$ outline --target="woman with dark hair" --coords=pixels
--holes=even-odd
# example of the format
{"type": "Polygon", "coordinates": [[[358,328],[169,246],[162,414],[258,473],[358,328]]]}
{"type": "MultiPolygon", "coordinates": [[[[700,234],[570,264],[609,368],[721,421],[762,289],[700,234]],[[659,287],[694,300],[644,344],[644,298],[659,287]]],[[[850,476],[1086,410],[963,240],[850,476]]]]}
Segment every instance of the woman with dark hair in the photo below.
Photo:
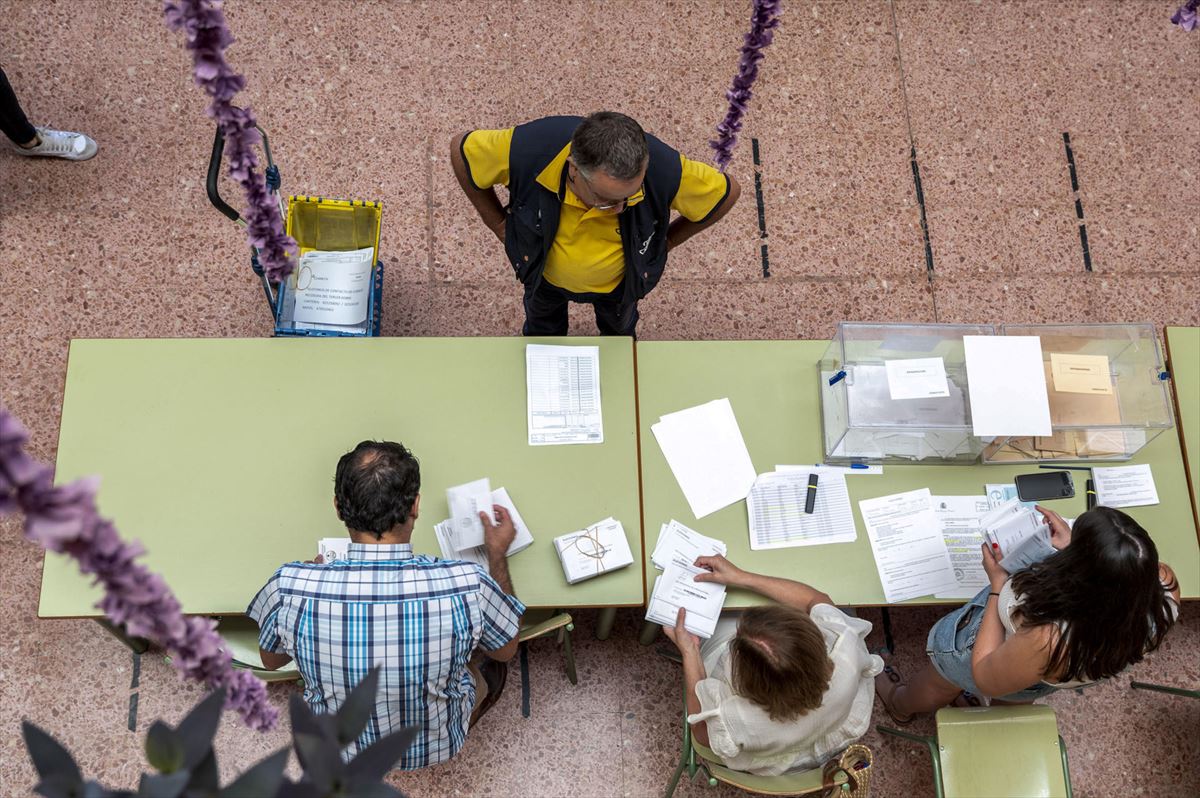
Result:
{"type": "Polygon", "coordinates": [[[997,703],[1029,703],[1058,689],[1078,687],[1114,676],[1158,647],[1179,613],[1179,587],[1171,568],[1159,561],[1156,547],[1148,533],[1123,511],[1101,506],[1081,514],[1072,526],[1055,512],[1038,507],[1050,528],[1053,554],[1010,577],[987,546],[983,546],[983,564],[991,583],[969,603],[939,620],[928,635],[927,652],[931,661],[906,685],[889,665],[876,679],[876,688],[890,716],[898,723],[908,723],[914,714],[933,711],[956,700],[960,693],[993,698],[997,703]]]}
{"type": "Polygon", "coordinates": [[[746,572],[719,556],[698,558],[696,565],[710,570],[697,576],[696,581],[709,581],[757,592],[774,603],[737,612],[723,613],[711,638],[703,643],[684,627],[685,612],[681,608],[676,626],[663,629],[681,652],[690,725],[696,742],[711,749],[728,768],[769,776],[819,766],[867,732],[873,707],[872,679],[883,667],[882,659],[869,653],[864,642],[872,624],[836,609],[828,595],[801,582],[746,572]]]}

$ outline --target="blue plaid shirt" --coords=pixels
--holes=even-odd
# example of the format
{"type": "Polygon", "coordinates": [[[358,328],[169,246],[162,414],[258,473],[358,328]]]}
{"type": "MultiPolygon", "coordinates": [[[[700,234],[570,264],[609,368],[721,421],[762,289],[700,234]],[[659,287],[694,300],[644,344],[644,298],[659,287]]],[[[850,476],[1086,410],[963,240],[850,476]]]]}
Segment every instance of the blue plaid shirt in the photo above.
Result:
{"type": "Polygon", "coordinates": [[[454,756],[465,742],[469,719],[475,703],[475,685],[466,665],[476,647],[494,651],[516,637],[525,607],[475,564],[413,555],[411,545],[350,544],[347,559],[327,564],[289,563],[279,568],[254,599],[246,613],[259,624],[261,649],[292,656],[305,681],[305,698],[315,713],[335,713],[351,690],[374,664],[382,666],[375,710],[362,736],[345,751],[352,756],[383,736],[412,724],[422,731],[400,761],[401,769],[414,769],[443,762],[454,756]]]}

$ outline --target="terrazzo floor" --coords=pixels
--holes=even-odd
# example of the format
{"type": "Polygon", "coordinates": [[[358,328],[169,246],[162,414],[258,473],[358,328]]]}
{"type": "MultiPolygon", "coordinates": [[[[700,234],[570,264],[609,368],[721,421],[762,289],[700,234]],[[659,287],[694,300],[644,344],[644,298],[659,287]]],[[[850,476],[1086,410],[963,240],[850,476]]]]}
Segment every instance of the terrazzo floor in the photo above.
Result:
{"type": "MultiPolygon", "coordinates": [[[[725,221],[673,252],[666,277],[642,307],[644,339],[823,338],[839,320],[1200,324],[1200,36],[1169,25],[1176,0],[973,2],[966,0],[785,0],[785,19],[767,55],[732,171],[745,191],[725,221]],[[1086,266],[1063,135],[1070,135],[1089,245],[1086,266]],[[929,233],[926,247],[910,152],[915,148],[929,233]],[[753,187],[761,182],[763,236],[753,187]]],[[[238,41],[229,51],[282,170],[284,191],[383,200],[384,335],[513,335],[520,329],[520,293],[498,248],[454,183],[446,158],[452,135],[476,127],[502,127],[551,113],[620,109],[693,158],[705,158],[749,12],[749,2],[617,0],[610,2],[354,2],[229,0],[226,12],[238,41]]],[[[99,157],[84,163],[21,159],[0,151],[0,399],[31,428],[35,455],[54,460],[69,339],[73,337],[267,336],[272,327],[239,230],[207,204],[203,184],[212,134],[179,37],[164,29],[156,0],[0,0],[0,60],[33,122],[87,131],[100,143],[99,157]]],[[[518,689],[509,689],[454,762],[392,779],[411,795],[644,796],[661,792],[677,756],[681,727],[678,670],[636,643],[637,614],[622,610],[611,641],[593,640],[594,612],[578,613],[579,686],[570,687],[550,641],[532,645],[532,718],[520,717],[518,689]]],[[[201,695],[153,655],[142,657],[139,685],[131,689],[131,654],[91,622],[36,620],[41,561],[11,519],[0,523],[5,561],[0,574],[0,796],[26,795],[34,779],[17,732],[20,717],[34,719],[70,744],[86,773],[114,786],[134,787],[142,765],[141,740],[154,717],[174,721],[201,695]],[[140,696],[136,733],[126,728],[132,691],[140,696]]],[[[1200,622],[1191,603],[1161,650],[1111,684],[1050,697],[1069,749],[1076,796],[1200,796],[1200,703],[1128,690],[1129,678],[1188,686],[1200,684],[1200,622]]],[[[933,795],[926,753],[873,732],[865,740],[876,752],[873,794],[884,798],[933,795]]],[[[217,740],[222,772],[231,773],[284,743],[285,730],[255,736],[227,717],[217,740]]],[[[899,668],[914,670],[935,610],[895,610],[899,668]]],[[[572,315],[572,332],[592,332],[590,313],[572,315]]],[[[679,795],[727,793],[684,783],[679,795]]],[[[283,707],[292,688],[277,685],[271,698],[283,707]]]]}

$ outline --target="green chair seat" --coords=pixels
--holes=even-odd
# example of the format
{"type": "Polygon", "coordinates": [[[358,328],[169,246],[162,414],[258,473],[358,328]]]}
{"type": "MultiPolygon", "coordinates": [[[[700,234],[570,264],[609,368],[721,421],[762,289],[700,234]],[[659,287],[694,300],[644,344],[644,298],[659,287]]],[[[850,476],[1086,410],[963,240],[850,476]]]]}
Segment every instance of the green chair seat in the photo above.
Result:
{"type": "Polygon", "coordinates": [[[1054,710],[1047,706],[1029,706],[942,708],[936,716],[944,788],[947,796],[970,796],[974,798],[1009,798],[1017,795],[1032,798],[1066,798],[1068,790],[1063,770],[1058,730],[1054,710]]]}
{"type": "Polygon", "coordinates": [[[765,795],[788,796],[801,795],[819,792],[822,786],[822,772],[820,768],[774,776],[763,776],[730,769],[720,764],[720,758],[708,748],[696,742],[693,737],[692,747],[698,756],[705,761],[705,768],[711,776],[719,781],[749,792],[765,795]]]}
{"type": "Polygon", "coordinates": [[[220,619],[217,629],[232,657],[234,668],[250,670],[256,677],[265,682],[293,681],[301,679],[301,675],[296,666],[294,661],[276,670],[269,670],[263,667],[259,647],[258,626],[252,619],[244,616],[228,616],[220,619]]]}

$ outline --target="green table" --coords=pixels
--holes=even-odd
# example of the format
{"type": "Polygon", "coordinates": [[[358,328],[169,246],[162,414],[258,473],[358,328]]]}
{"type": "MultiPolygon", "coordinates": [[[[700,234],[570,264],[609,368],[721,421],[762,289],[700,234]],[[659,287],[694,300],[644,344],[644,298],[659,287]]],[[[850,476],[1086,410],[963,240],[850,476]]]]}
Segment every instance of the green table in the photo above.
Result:
{"type": "MultiPolygon", "coordinates": [[[[422,463],[422,501],[413,541],[416,551],[438,554],[432,526],[448,516],[445,488],[485,476],[507,488],[534,535],[535,545],[509,559],[516,592],[530,607],[642,606],[643,602],[633,355],[631,338],[532,341],[599,345],[605,443],[532,447],[527,444],[525,346],[529,339],[422,339],[76,340],[71,345],[57,464],[59,481],[101,474],[100,509],[128,537],[143,541],[147,566],[163,575],[188,614],[239,614],[280,563],[315,556],[318,538],[346,534],[331,505],[336,460],[362,439],[393,439],[411,448],[422,463]],[[551,540],[611,515],[623,523],[636,559],[631,567],[568,587],[551,540]]],[[[98,594],[63,556],[46,555],[39,608],[40,617],[95,617],[98,594]]]]}
{"type": "MultiPolygon", "coordinates": [[[[847,476],[858,533],[857,542],[757,551],[751,551],[745,502],[738,502],[698,521],[693,515],[650,429],[661,415],[728,396],[757,473],[769,472],[778,464],[806,465],[822,461],[817,362],[828,341],[747,341],[743,342],[647,342],[638,344],[638,386],[643,482],[643,510],[647,551],[653,548],[661,524],[672,519],[728,543],[730,561],[747,569],[807,582],[829,593],[839,604],[864,606],[886,604],[857,501],[927,487],[936,495],[981,495],[986,483],[1010,482],[1016,474],[1030,471],[1034,466],[974,465],[886,466],[882,475],[847,476]]],[[[1161,557],[1175,568],[1184,597],[1200,597],[1200,552],[1191,515],[1178,438],[1164,433],[1142,450],[1130,463],[1151,463],[1161,502],[1157,506],[1129,508],[1128,512],[1154,535],[1161,557]]],[[[1074,499],[1055,502],[1055,508],[1070,518],[1085,510],[1082,490],[1074,499]]],[[[736,608],[763,602],[755,594],[732,590],[725,606],[736,608]]],[[[647,594],[658,572],[647,564],[647,594]]],[[[926,596],[904,604],[949,602],[926,596]]]]}
{"type": "Polygon", "coordinates": [[[1200,328],[1169,327],[1165,329],[1168,363],[1176,408],[1176,421],[1181,442],[1184,452],[1184,462],[1190,488],[1195,523],[1200,536],[1200,328]]]}

